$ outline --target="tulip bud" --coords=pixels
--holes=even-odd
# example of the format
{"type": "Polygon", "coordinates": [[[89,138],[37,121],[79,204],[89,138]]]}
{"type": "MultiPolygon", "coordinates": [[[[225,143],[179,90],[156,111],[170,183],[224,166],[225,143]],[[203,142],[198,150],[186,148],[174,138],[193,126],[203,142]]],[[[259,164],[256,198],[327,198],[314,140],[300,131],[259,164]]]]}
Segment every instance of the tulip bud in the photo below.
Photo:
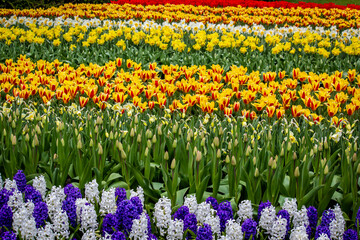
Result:
{"type": "Polygon", "coordinates": [[[219,147],[219,138],[216,136],[213,141],[214,145],[216,148],[219,147]]]}
{"type": "Polygon", "coordinates": [[[188,142],[186,146],[186,150],[188,151],[189,149],[190,143],[188,142]]]}
{"type": "Polygon", "coordinates": [[[197,151],[196,157],[196,161],[199,162],[202,158],[202,153],[199,151],[197,151]]]}
{"type": "Polygon", "coordinates": [[[178,126],[177,121],[173,126],[172,130],[173,134],[176,134],[178,126]]]}
{"type": "Polygon", "coordinates": [[[230,159],[228,155],[227,155],[225,161],[226,164],[227,162],[227,165],[230,161],[230,159]]]}
{"type": "Polygon", "coordinates": [[[175,169],[176,165],[176,159],[174,158],[171,163],[171,164],[170,168],[173,169],[175,169]]]}
{"type": "Polygon", "coordinates": [[[89,147],[93,147],[93,143],[94,145],[93,140],[94,139],[91,139],[89,143],[89,147]]]}
{"type": "Polygon", "coordinates": [[[39,141],[37,135],[35,134],[32,144],[33,147],[39,146],[39,141]]]}
{"type": "Polygon", "coordinates": [[[257,167],[255,170],[254,176],[257,178],[259,175],[259,171],[257,167]]]}
{"type": "Polygon", "coordinates": [[[138,117],[139,116],[135,115],[134,122],[136,124],[140,123],[139,122],[138,117]]]}
{"type": "Polygon", "coordinates": [[[360,175],[360,162],[357,167],[357,174],[360,175]]]}
{"type": "Polygon", "coordinates": [[[16,116],[19,116],[20,115],[20,111],[18,107],[16,110],[16,116]]]}
{"type": "Polygon", "coordinates": [[[96,125],[94,130],[95,134],[98,134],[99,130],[97,125],[96,125]]]}
{"type": "Polygon", "coordinates": [[[100,143],[98,143],[98,155],[102,155],[103,153],[103,149],[100,143]]]}
{"type": "Polygon", "coordinates": [[[29,136],[28,132],[25,136],[25,141],[28,142],[29,140],[29,136]]]}
{"type": "Polygon", "coordinates": [[[275,170],[277,166],[277,160],[275,159],[272,163],[272,169],[275,170]]]}
{"type": "Polygon", "coordinates": [[[23,129],[23,132],[26,133],[29,131],[27,123],[23,129]]]}
{"type": "Polygon", "coordinates": [[[152,143],[154,143],[154,145],[157,141],[156,135],[153,135],[152,139],[152,143]]]}
{"type": "Polygon", "coordinates": [[[12,135],[11,140],[13,146],[15,146],[17,142],[16,135],[12,135]]]}
{"type": "Polygon", "coordinates": [[[325,158],[321,160],[321,164],[323,168],[326,164],[327,160],[327,159],[325,158]]]}
{"type": "Polygon", "coordinates": [[[164,160],[168,161],[167,160],[169,159],[169,155],[167,150],[164,155],[164,160]]]}
{"type": "Polygon", "coordinates": [[[354,151],[357,152],[358,146],[357,148],[357,143],[355,143],[354,146],[354,151]]]}
{"type": "Polygon", "coordinates": [[[302,162],[305,162],[307,158],[307,155],[305,154],[303,159],[302,162]]]}
{"type": "Polygon", "coordinates": [[[290,151],[291,149],[291,142],[289,141],[287,145],[287,151],[290,151]]]}
{"type": "Polygon", "coordinates": [[[236,161],[235,156],[232,156],[231,160],[231,164],[232,166],[236,166],[236,161]]]}
{"type": "Polygon", "coordinates": [[[220,136],[223,135],[223,128],[221,127],[220,126],[219,133],[220,136]]]}
{"type": "Polygon", "coordinates": [[[53,158],[54,160],[58,158],[57,154],[55,153],[53,156],[53,158]]]}
{"type": "Polygon", "coordinates": [[[310,155],[310,159],[314,154],[314,152],[312,148],[309,155],[310,155]]]}
{"type": "Polygon", "coordinates": [[[12,116],[10,115],[9,115],[8,120],[9,124],[12,120],[12,116]]]}
{"type": "Polygon", "coordinates": [[[324,148],[326,151],[329,147],[328,142],[326,136],[325,139],[324,144],[324,148]]]}
{"type": "Polygon", "coordinates": [[[110,126],[113,127],[115,126],[115,122],[113,118],[110,123],[110,126]]]}
{"type": "Polygon", "coordinates": [[[318,150],[318,146],[316,144],[314,147],[314,154],[316,154],[318,150]]]}
{"type": "Polygon", "coordinates": [[[296,152],[293,152],[293,160],[296,160],[297,158],[297,156],[296,152]]]}
{"type": "Polygon", "coordinates": [[[284,148],[281,148],[280,157],[283,157],[284,155],[284,148]]]}
{"type": "Polygon", "coordinates": [[[7,136],[7,133],[5,128],[4,127],[3,134],[5,136],[7,136]]]}
{"type": "Polygon", "coordinates": [[[235,148],[238,144],[238,140],[236,138],[234,142],[234,146],[235,148]]]}
{"type": "Polygon", "coordinates": [[[296,178],[298,178],[300,176],[299,167],[297,166],[294,172],[295,179],[296,178]]]}
{"type": "Polygon", "coordinates": [[[160,124],[157,129],[158,131],[158,135],[161,136],[162,134],[162,127],[160,124]]]}
{"type": "Polygon", "coordinates": [[[270,130],[268,133],[268,140],[271,141],[272,139],[272,135],[270,130]]]}
{"type": "Polygon", "coordinates": [[[82,147],[82,143],[81,139],[78,139],[77,145],[77,149],[81,149],[82,147]]]}
{"type": "Polygon", "coordinates": [[[11,124],[12,128],[15,128],[16,126],[15,120],[14,122],[13,120],[11,124]]]}
{"type": "Polygon", "coordinates": [[[78,131],[75,127],[75,136],[78,136],[78,131]]]}
{"type": "Polygon", "coordinates": [[[323,149],[323,145],[321,141],[319,144],[318,150],[320,153],[323,149]]]}
{"type": "Polygon", "coordinates": [[[251,149],[250,145],[249,145],[246,150],[245,155],[246,156],[248,157],[250,154],[252,149],[251,149]]]}
{"type": "Polygon", "coordinates": [[[217,158],[221,158],[221,153],[220,149],[218,149],[216,155],[217,158]]]}
{"type": "Polygon", "coordinates": [[[230,140],[228,144],[228,150],[231,150],[232,148],[232,140],[230,140]]]}
{"type": "Polygon", "coordinates": [[[357,160],[357,154],[355,152],[353,155],[353,162],[356,162],[357,160]]]}
{"type": "Polygon", "coordinates": [[[329,165],[326,165],[324,170],[324,174],[327,175],[329,171],[328,166],[329,165]]]}
{"type": "Polygon", "coordinates": [[[191,140],[191,136],[188,132],[187,137],[187,142],[189,143],[191,140]]]}
{"type": "Polygon", "coordinates": [[[152,144],[150,140],[147,140],[147,147],[151,148],[152,144]]]}
{"type": "Polygon", "coordinates": [[[146,157],[148,156],[149,148],[147,146],[144,153],[145,158],[146,157]]]}
{"type": "MultiPolygon", "coordinates": [[[[72,127],[75,128],[76,128],[77,124],[76,125],[75,120],[73,120],[72,123],[72,127]]],[[[39,116],[40,118],[40,115],[39,116]]]]}
{"type": "Polygon", "coordinates": [[[246,132],[243,136],[243,141],[246,143],[248,139],[247,136],[246,132]]]}
{"type": "Polygon", "coordinates": [[[121,158],[124,159],[126,158],[126,154],[123,149],[121,152],[121,158]]]}
{"type": "Polygon", "coordinates": [[[110,133],[109,139],[110,137],[110,140],[113,140],[114,139],[114,135],[112,130],[110,133]]]}
{"type": "Polygon", "coordinates": [[[64,148],[65,144],[63,137],[60,142],[61,142],[62,145],[64,148]]]}
{"type": "Polygon", "coordinates": [[[139,133],[137,137],[137,142],[140,143],[141,143],[142,137],[143,136],[139,133]]]}
{"type": "Polygon", "coordinates": [[[270,168],[273,164],[273,157],[270,157],[268,164],[268,165],[270,168]]]}
{"type": "Polygon", "coordinates": [[[135,133],[135,131],[133,127],[130,132],[130,137],[134,137],[135,133]]]}
{"type": "Polygon", "coordinates": [[[196,155],[198,150],[197,149],[196,145],[193,150],[193,155],[196,155]]]}
{"type": "Polygon", "coordinates": [[[255,156],[254,155],[253,160],[253,164],[255,167],[257,160],[255,156]]]}
{"type": "Polygon", "coordinates": [[[41,133],[41,131],[39,125],[36,125],[35,130],[38,135],[42,134],[41,133]]]}
{"type": "Polygon", "coordinates": [[[96,122],[97,125],[101,125],[103,121],[101,117],[99,116],[98,115],[96,122]]]}

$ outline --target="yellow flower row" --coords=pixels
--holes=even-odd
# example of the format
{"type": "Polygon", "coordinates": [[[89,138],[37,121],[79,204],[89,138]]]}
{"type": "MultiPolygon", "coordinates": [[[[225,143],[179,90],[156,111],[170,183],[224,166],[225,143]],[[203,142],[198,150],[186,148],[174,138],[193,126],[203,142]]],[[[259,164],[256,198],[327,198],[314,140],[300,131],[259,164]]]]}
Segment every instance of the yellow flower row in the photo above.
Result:
{"type": "Polygon", "coordinates": [[[280,118],[287,115],[298,117],[303,115],[317,123],[327,116],[333,117],[352,116],[360,107],[360,75],[354,70],[349,70],[345,75],[341,72],[317,74],[303,72],[298,69],[293,69],[291,73],[281,72],[269,72],[263,73],[255,72],[247,73],[247,68],[232,66],[230,71],[224,73],[224,69],[218,65],[213,65],[210,69],[203,66],[193,66],[163,65],[159,68],[156,63],[152,63],[145,69],[139,64],[128,59],[124,67],[123,60],[119,58],[102,66],[96,64],[84,65],[74,68],[57,60],[50,62],[42,60],[34,62],[24,56],[20,56],[16,63],[11,59],[6,60],[6,64],[0,64],[0,92],[7,102],[11,102],[17,97],[26,100],[38,101],[48,104],[56,103],[67,104],[72,101],[78,102],[83,108],[89,101],[103,109],[110,107],[115,110],[124,111],[132,107],[136,107],[143,111],[155,108],[165,108],[172,112],[179,111],[184,114],[188,111],[200,111],[211,114],[215,111],[220,111],[229,116],[239,112],[246,117],[255,118],[257,114],[265,113],[270,117],[276,116],[280,118]]]}
{"type": "Polygon", "coordinates": [[[216,47],[225,48],[236,48],[242,53],[256,50],[262,52],[265,48],[271,50],[272,54],[277,54],[283,51],[293,54],[297,52],[302,53],[309,53],[321,55],[325,57],[332,55],[338,55],[343,52],[348,55],[360,55],[360,42],[359,38],[354,37],[349,41],[331,41],[330,37],[324,36],[317,33],[308,32],[302,33],[297,32],[287,37],[280,35],[269,35],[262,37],[258,34],[250,35],[225,31],[221,33],[201,30],[194,34],[185,32],[181,30],[175,30],[167,26],[160,28],[150,28],[146,30],[140,30],[134,27],[122,27],[118,29],[112,29],[107,26],[89,29],[84,26],[65,28],[58,26],[54,27],[40,26],[33,24],[28,27],[24,27],[0,28],[0,40],[9,45],[16,41],[23,43],[35,43],[42,44],[50,42],[56,47],[64,43],[71,43],[70,49],[72,50],[78,46],[89,47],[94,44],[99,45],[105,45],[108,41],[125,50],[128,44],[144,44],[157,47],[163,50],[170,48],[179,52],[204,49],[210,52],[216,47]]]}
{"type": "Polygon", "coordinates": [[[65,16],[63,17],[75,16],[89,18],[112,19],[138,19],[142,21],[149,19],[167,21],[171,22],[184,20],[189,21],[208,23],[228,23],[232,22],[250,24],[262,24],[269,25],[280,24],[300,26],[310,26],[308,25],[329,27],[335,25],[341,28],[356,28],[360,26],[360,11],[355,9],[347,9],[343,10],[339,9],[297,8],[282,8],[278,9],[270,8],[253,8],[235,7],[213,8],[206,6],[178,5],[170,5],[148,6],[125,4],[126,5],[106,4],[101,5],[83,4],[67,4],[58,8],[40,9],[13,10],[7,9],[0,9],[0,16],[7,16],[11,15],[37,17],[44,16],[65,16]]]}

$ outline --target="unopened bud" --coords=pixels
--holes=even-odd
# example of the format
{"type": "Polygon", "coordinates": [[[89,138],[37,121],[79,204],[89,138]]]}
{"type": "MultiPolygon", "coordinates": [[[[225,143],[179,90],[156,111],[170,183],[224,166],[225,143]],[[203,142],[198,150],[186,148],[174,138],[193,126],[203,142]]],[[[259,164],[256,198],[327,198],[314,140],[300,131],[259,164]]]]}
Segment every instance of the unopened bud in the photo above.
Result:
{"type": "Polygon", "coordinates": [[[225,161],[225,163],[228,163],[226,164],[230,163],[230,158],[227,154],[225,161]]]}
{"type": "Polygon", "coordinates": [[[272,165],[272,169],[275,170],[277,166],[277,160],[274,160],[272,165]]]}
{"type": "Polygon", "coordinates": [[[253,165],[256,165],[257,160],[255,156],[253,158],[253,165]]]}
{"type": "Polygon", "coordinates": [[[280,157],[284,156],[284,148],[281,148],[280,157]]]}
{"type": "Polygon", "coordinates": [[[248,157],[250,154],[252,149],[251,149],[250,145],[249,145],[246,150],[245,155],[246,156],[248,157]]]}
{"type": "Polygon", "coordinates": [[[213,141],[214,145],[216,148],[219,147],[219,138],[216,136],[213,141]]]}
{"type": "Polygon", "coordinates": [[[134,137],[135,133],[135,131],[133,127],[130,132],[130,137],[134,137]]]}
{"type": "Polygon", "coordinates": [[[98,126],[96,125],[94,131],[96,135],[99,131],[98,126]]]}
{"type": "Polygon", "coordinates": [[[167,160],[169,159],[169,155],[167,150],[164,154],[164,160],[168,161],[167,160]]]}
{"type": "Polygon", "coordinates": [[[176,165],[176,159],[174,158],[171,163],[171,167],[170,165],[171,169],[175,169],[176,165]]]}
{"type": "Polygon", "coordinates": [[[236,166],[236,161],[235,156],[232,156],[231,160],[231,164],[232,166],[236,166]]]}
{"type": "Polygon", "coordinates": [[[93,139],[91,139],[89,143],[89,146],[92,147],[93,147],[94,141],[93,143],[93,139]]]}
{"type": "Polygon", "coordinates": [[[147,140],[147,147],[151,148],[152,144],[150,140],[147,140]]]}
{"type": "Polygon", "coordinates": [[[39,145],[39,141],[37,135],[35,134],[32,144],[33,147],[35,147],[39,145]]]}
{"type": "Polygon", "coordinates": [[[159,125],[157,129],[159,137],[160,136],[162,135],[162,125],[159,125]]]}
{"type": "Polygon", "coordinates": [[[323,149],[323,145],[321,141],[319,144],[318,150],[320,153],[323,149]]]}
{"type": "Polygon", "coordinates": [[[137,137],[137,142],[140,143],[141,143],[142,139],[142,135],[139,133],[137,137]]]}
{"type": "Polygon", "coordinates": [[[223,135],[223,128],[221,127],[220,126],[219,133],[220,136],[223,135]]]}
{"type": "Polygon", "coordinates": [[[137,124],[139,123],[138,117],[139,116],[135,115],[134,123],[137,124]]]}
{"type": "Polygon", "coordinates": [[[216,157],[218,158],[221,158],[221,152],[219,148],[217,151],[216,157]]]}
{"type": "Polygon", "coordinates": [[[328,166],[329,165],[326,165],[324,170],[324,174],[327,175],[329,171],[328,166]]]}
{"type": "Polygon", "coordinates": [[[299,167],[297,166],[294,172],[294,176],[297,178],[300,176],[299,167]]]}
{"type": "Polygon", "coordinates": [[[111,141],[112,139],[113,141],[114,137],[113,131],[111,131],[109,137],[111,141]]]}
{"type": "Polygon", "coordinates": [[[247,136],[246,132],[243,136],[243,141],[246,142],[247,142],[248,139],[247,136]]]}
{"type": "Polygon", "coordinates": [[[5,128],[4,127],[3,134],[5,136],[7,136],[7,133],[5,128]]]}
{"type": "Polygon", "coordinates": [[[42,134],[41,133],[41,131],[39,125],[36,125],[35,130],[38,135],[42,134]]]}
{"type": "Polygon", "coordinates": [[[228,150],[231,150],[232,148],[232,140],[230,140],[228,144],[228,150]]]}
{"type": "Polygon", "coordinates": [[[12,128],[15,128],[16,126],[15,120],[14,122],[13,120],[11,124],[12,128]]]}
{"type": "Polygon", "coordinates": [[[273,157],[270,157],[268,164],[268,165],[270,168],[273,164],[273,157]]]}
{"type": "Polygon", "coordinates": [[[255,170],[254,176],[257,177],[259,176],[259,171],[257,167],[255,170]]]}
{"type": "Polygon", "coordinates": [[[307,159],[307,155],[305,153],[303,160],[304,163],[307,159]]]}
{"type": "Polygon", "coordinates": [[[110,123],[110,126],[113,127],[115,126],[115,122],[113,118],[110,123]]]}
{"type": "Polygon", "coordinates": [[[270,140],[272,140],[272,135],[270,130],[268,133],[268,140],[272,141],[270,140]]]}
{"type": "Polygon", "coordinates": [[[172,131],[174,135],[177,131],[178,125],[176,124],[178,123],[174,124],[172,130],[172,131]]]}
{"type": "Polygon", "coordinates": [[[360,175],[360,162],[357,167],[357,174],[360,175]]]}
{"type": "Polygon", "coordinates": [[[100,143],[98,143],[98,155],[102,155],[103,153],[103,149],[100,143]]]}
{"type": "Polygon", "coordinates": [[[101,125],[103,122],[102,118],[99,116],[98,115],[96,122],[97,125],[101,125]]]}
{"type": "Polygon", "coordinates": [[[314,154],[314,152],[312,148],[309,155],[310,155],[310,159],[314,154]]]}
{"type": "Polygon", "coordinates": [[[354,151],[357,152],[358,146],[357,148],[357,143],[355,143],[354,146],[354,151]]]}
{"type": "Polygon", "coordinates": [[[53,155],[53,159],[57,159],[58,157],[56,153],[53,155]]]}
{"type": "Polygon", "coordinates": [[[324,144],[324,148],[326,151],[329,147],[328,142],[326,136],[325,139],[324,144]]]}
{"type": "Polygon", "coordinates": [[[125,151],[123,149],[121,152],[121,158],[124,159],[127,157],[125,151]]]}
{"type": "Polygon", "coordinates": [[[353,160],[352,158],[353,162],[355,162],[357,161],[357,154],[355,152],[353,155],[353,160]]]}
{"type": "Polygon", "coordinates": [[[82,147],[82,143],[81,139],[78,139],[77,145],[77,149],[81,149],[82,147]]]}
{"type": "Polygon", "coordinates": [[[297,156],[296,152],[293,152],[293,160],[296,160],[297,158],[297,156]]]}
{"type": "Polygon", "coordinates": [[[11,140],[13,146],[15,146],[17,142],[16,137],[16,135],[12,135],[11,140]]]}
{"type": "Polygon", "coordinates": [[[197,151],[196,157],[196,161],[199,162],[202,158],[202,153],[199,151],[197,151]]]}
{"type": "Polygon", "coordinates": [[[291,149],[291,144],[290,140],[287,144],[287,151],[290,151],[291,149]]]}
{"type": "Polygon", "coordinates": [[[157,141],[156,135],[153,135],[152,139],[152,143],[154,143],[154,145],[157,141]]]}
{"type": "Polygon", "coordinates": [[[29,136],[28,132],[25,136],[25,141],[28,142],[29,140],[29,136]]]}
{"type": "Polygon", "coordinates": [[[318,150],[318,145],[315,145],[314,148],[314,154],[316,154],[318,150]]]}
{"type": "Polygon", "coordinates": [[[186,150],[188,151],[189,149],[190,143],[188,142],[186,146],[186,150]]]}
{"type": "Polygon", "coordinates": [[[146,157],[147,157],[149,152],[149,148],[147,146],[144,153],[145,158],[146,157]]]}
{"type": "Polygon", "coordinates": [[[60,141],[63,147],[65,146],[65,142],[63,138],[62,137],[61,141],[60,141]]]}
{"type": "Polygon", "coordinates": [[[236,138],[234,142],[234,146],[235,148],[238,144],[238,140],[236,138]]]}

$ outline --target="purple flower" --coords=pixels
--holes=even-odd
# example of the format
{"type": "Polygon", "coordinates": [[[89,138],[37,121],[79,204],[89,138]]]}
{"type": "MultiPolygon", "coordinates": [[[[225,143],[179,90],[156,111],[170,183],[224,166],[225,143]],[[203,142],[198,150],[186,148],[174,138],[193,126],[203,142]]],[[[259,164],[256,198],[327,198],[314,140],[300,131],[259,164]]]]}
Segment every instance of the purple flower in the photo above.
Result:
{"type": "Polygon", "coordinates": [[[348,229],[348,230],[344,232],[343,236],[343,240],[358,240],[358,236],[356,231],[352,229],[348,229]]]}
{"type": "Polygon", "coordinates": [[[143,211],[143,208],[142,203],[139,197],[135,196],[137,197],[133,197],[130,199],[131,203],[135,205],[136,206],[136,210],[140,216],[143,211]]]}
{"type": "Polygon", "coordinates": [[[313,233],[314,230],[316,229],[318,217],[318,213],[316,208],[312,206],[311,206],[307,208],[307,214],[309,222],[309,225],[307,227],[307,232],[309,239],[313,233]]]}
{"type": "MultiPolygon", "coordinates": [[[[197,222],[196,215],[192,213],[189,213],[189,214],[185,216],[184,221],[184,225],[183,230],[184,232],[189,229],[190,230],[196,235],[197,231],[197,222]]],[[[191,234],[189,232],[187,235],[187,239],[191,238],[191,234]]]]}
{"type": "Polygon", "coordinates": [[[23,192],[25,191],[26,181],[26,177],[22,170],[18,170],[16,174],[14,175],[13,180],[15,180],[17,186],[19,191],[23,192]]]}
{"type": "Polygon", "coordinates": [[[116,232],[113,234],[112,233],[111,239],[114,240],[126,240],[126,238],[124,234],[122,232],[118,231],[116,232]]]}
{"type": "Polygon", "coordinates": [[[68,184],[68,185],[64,187],[64,192],[66,196],[67,194],[67,198],[73,198],[77,199],[78,198],[82,198],[82,195],[80,189],[75,187],[71,184],[68,184]]]}
{"type": "Polygon", "coordinates": [[[0,190],[0,208],[4,205],[8,203],[9,198],[12,194],[12,192],[4,188],[0,190]]]}
{"type": "Polygon", "coordinates": [[[25,202],[31,201],[35,204],[42,201],[42,198],[41,193],[32,186],[30,185],[26,185],[25,188],[24,193],[25,191],[25,202]]]}
{"type": "Polygon", "coordinates": [[[212,232],[211,228],[208,224],[204,224],[204,226],[203,227],[199,227],[198,232],[197,230],[197,235],[196,240],[212,240],[212,232]]]}
{"type": "Polygon", "coordinates": [[[356,216],[355,223],[356,228],[358,225],[359,222],[360,224],[360,206],[359,208],[356,216]]]}
{"type": "Polygon", "coordinates": [[[206,203],[212,204],[210,205],[212,206],[214,210],[217,210],[219,205],[216,199],[215,198],[210,196],[210,198],[209,196],[206,200],[206,203]]]}
{"type": "Polygon", "coordinates": [[[322,233],[323,235],[323,233],[327,235],[330,240],[331,232],[330,234],[330,230],[328,226],[320,225],[316,228],[315,237],[316,240],[322,233]]]}
{"type": "Polygon", "coordinates": [[[0,234],[0,238],[3,240],[16,240],[16,234],[14,232],[10,231],[6,231],[0,234]]]}
{"type": "Polygon", "coordinates": [[[262,210],[266,208],[271,206],[271,202],[267,201],[268,202],[261,202],[258,209],[258,220],[260,220],[262,210]]]}
{"type": "Polygon", "coordinates": [[[11,208],[6,204],[2,206],[0,210],[0,231],[5,228],[10,229],[11,229],[13,220],[13,214],[11,208]]]}
{"type": "Polygon", "coordinates": [[[287,231],[286,235],[287,237],[290,232],[290,214],[285,210],[283,209],[279,211],[277,215],[277,216],[281,216],[283,218],[287,220],[287,227],[286,225],[287,231]]]}
{"type": "Polygon", "coordinates": [[[329,210],[324,211],[322,215],[321,223],[320,225],[329,227],[330,224],[333,219],[335,219],[335,214],[333,210],[329,209],[329,210]]]}
{"type": "Polygon", "coordinates": [[[38,202],[35,206],[33,212],[33,216],[35,219],[37,229],[45,225],[45,221],[48,217],[48,208],[45,202],[38,202]]]}
{"type": "Polygon", "coordinates": [[[114,228],[115,230],[119,230],[118,227],[118,221],[115,215],[110,213],[106,215],[103,220],[102,229],[103,237],[107,231],[108,234],[113,234],[114,232],[114,228]]]}
{"type": "Polygon", "coordinates": [[[256,235],[257,229],[257,224],[255,220],[251,219],[246,219],[243,223],[241,227],[242,228],[242,232],[245,233],[245,240],[250,239],[251,235],[254,240],[256,235]]]}
{"type": "Polygon", "coordinates": [[[115,192],[116,204],[117,205],[119,205],[122,201],[126,199],[126,190],[123,188],[116,188],[115,192]]]}
{"type": "Polygon", "coordinates": [[[64,189],[64,193],[67,195],[65,200],[63,202],[62,209],[66,212],[69,219],[70,223],[73,227],[76,227],[77,223],[76,222],[77,217],[76,212],[76,204],[75,206],[76,199],[81,198],[82,198],[82,195],[79,188],[75,188],[72,184],[68,184],[64,189]]]}
{"type": "Polygon", "coordinates": [[[119,203],[117,210],[115,214],[119,222],[119,229],[124,231],[127,236],[130,232],[131,232],[133,220],[139,218],[141,213],[140,211],[139,213],[139,207],[129,200],[125,200],[119,203]]]}
{"type": "Polygon", "coordinates": [[[174,220],[179,219],[180,221],[180,219],[184,221],[185,217],[185,216],[189,214],[189,208],[186,206],[182,206],[174,213],[173,218],[174,220]]]}
{"type": "Polygon", "coordinates": [[[149,240],[157,240],[157,237],[153,234],[149,234],[148,239],[149,240]]]}
{"type": "Polygon", "coordinates": [[[229,201],[225,201],[220,203],[217,212],[218,217],[219,215],[220,221],[220,226],[221,232],[224,232],[226,227],[226,223],[229,219],[233,219],[233,211],[231,205],[229,201]]]}

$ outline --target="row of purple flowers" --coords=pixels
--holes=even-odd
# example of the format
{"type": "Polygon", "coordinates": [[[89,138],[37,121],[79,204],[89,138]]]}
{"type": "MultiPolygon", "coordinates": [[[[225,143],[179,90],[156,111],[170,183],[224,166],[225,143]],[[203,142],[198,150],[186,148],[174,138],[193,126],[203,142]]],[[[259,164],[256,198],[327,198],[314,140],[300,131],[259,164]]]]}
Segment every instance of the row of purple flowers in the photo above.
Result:
{"type": "Polygon", "coordinates": [[[98,185],[95,180],[85,185],[84,198],[80,189],[70,184],[63,188],[54,186],[47,192],[45,178],[41,176],[34,178],[31,185],[27,184],[26,176],[20,169],[12,180],[8,179],[0,182],[0,239],[142,239],[146,240],[157,239],[196,239],[200,240],[215,239],[229,240],[242,239],[334,239],[357,240],[359,232],[354,228],[358,228],[360,219],[360,208],[354,224],[346,224],[343,213],[338,205],[323,212],[320,216],[316,208],[312,206],[299,208],[295,199],[286,199],[278,212],[269,201],[260,203],[255,219],[253,206],[250,201],[246,200],[239,203],[236,213],[228,200],[220,203],[213,197],[207,198],[205,202],[197,203],[195,196],[185,196],[184,205],[175,210],[171,207],[171,201],[163,196],[155,205],[150,217],[144,202],[144,194],[140,187],[127,193],[124,188],[113,188],[99,192],[98,185]]]}

